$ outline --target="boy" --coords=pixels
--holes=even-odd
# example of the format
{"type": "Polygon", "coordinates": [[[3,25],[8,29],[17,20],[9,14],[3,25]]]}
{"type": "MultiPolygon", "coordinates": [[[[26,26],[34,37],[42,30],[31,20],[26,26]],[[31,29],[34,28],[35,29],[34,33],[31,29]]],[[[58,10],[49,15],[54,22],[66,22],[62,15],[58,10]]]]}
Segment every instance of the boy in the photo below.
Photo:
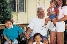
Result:
{"type": "Polygon", "coordinates": [[[3,34],[6,41],[4,44],[18,44],[18,39],[17,41],[18,35],[23,33],[23,28],[22,30],[19,26],[13,25],[13,21],[9,18],[5,21],[5,24],[6,28],[4,28],[3,34]],[[19,32],[19,33],[18,34],[18,32],[19,32]]]}

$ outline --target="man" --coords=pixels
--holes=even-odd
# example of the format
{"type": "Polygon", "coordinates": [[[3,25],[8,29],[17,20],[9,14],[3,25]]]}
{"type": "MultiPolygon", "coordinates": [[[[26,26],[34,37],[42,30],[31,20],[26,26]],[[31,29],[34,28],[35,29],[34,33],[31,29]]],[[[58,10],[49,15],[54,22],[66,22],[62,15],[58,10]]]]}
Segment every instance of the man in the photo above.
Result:
{"type": "Polygon", "coordinates": [[[42,40],[44,44],[48,44],[47,35],[47,28],[44,28],[43,26],[45,22],[45,18],[44,15],[45,17],[44,13],[45,15],[44,11],[44,7],[40,6],[37,8],[37,17],[32,19],[29,24],[28,26],[27,33],[30,34],[31,33],[31,36],[29,41],[28,44],[33,44],[33,35],[36,33],[40,33],[42,36],[43,40],[42,40]],[[32,31],[33,32],[31,32],[31,31],[32,31]]]}

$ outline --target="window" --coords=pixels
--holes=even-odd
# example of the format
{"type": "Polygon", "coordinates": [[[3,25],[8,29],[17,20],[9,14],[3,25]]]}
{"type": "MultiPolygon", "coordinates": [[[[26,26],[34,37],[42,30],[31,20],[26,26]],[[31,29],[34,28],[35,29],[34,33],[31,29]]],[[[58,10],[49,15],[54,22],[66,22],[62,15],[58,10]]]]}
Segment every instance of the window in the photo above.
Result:
{"type": "Polygon", "coordinates": [[[26,12],[26,0],[11,0],[11,5],[12,11],[17,12],[26,12]]]}
{"type": "Polygon", "coordinates": [[[11,5],[12,11],[16,12],[16,0],[11,0],[11,5]]]}

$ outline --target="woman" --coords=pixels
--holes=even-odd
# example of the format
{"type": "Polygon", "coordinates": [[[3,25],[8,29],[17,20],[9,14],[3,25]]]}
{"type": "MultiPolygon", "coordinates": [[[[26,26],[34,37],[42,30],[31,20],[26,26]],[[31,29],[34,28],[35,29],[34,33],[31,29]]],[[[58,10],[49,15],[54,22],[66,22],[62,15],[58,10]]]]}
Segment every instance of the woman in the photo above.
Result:
{"type": "Polygon", "coordinates": [[[65,22],[63,22],[67,20],[67,6],[63,6],[62,8],[62,0],[58,0],[57,2],[58,4],[59,14],[56,24],[57,36],[57,43],[60,44],[64,44],[64,37],[63,34],[64,36],[65,26],[65,22]]]}
{"type": "MultiPolygon", "coordinates": [[[[62,7],[62,0],[57,0],[57,4],[58,4],[58,10],[59,10],[59,14],[56,21],[56,30],[55,30],[55,33],[57,35],[57,44],[64,44],[64,36],[63,35],[64,35],[64,31],[65,31],[65,22],[64,21],[67,20],[67,6],[64,6],[62,7]]],[[[53,36],[51,36],[51,38],[50,39],[53,39],[53,41],[51,41],[52,44],[55,44],[53,42],[56,36],[54,36],[54,33],[51,33],[51,35],[53,35],[53,36]],[[52,38],[52,37],[54,37],[52,38]],[[54,39],[53,38],[54,38],[54,39]]],[[[51,31],[52,32],[52,31],[51,31]]]]}

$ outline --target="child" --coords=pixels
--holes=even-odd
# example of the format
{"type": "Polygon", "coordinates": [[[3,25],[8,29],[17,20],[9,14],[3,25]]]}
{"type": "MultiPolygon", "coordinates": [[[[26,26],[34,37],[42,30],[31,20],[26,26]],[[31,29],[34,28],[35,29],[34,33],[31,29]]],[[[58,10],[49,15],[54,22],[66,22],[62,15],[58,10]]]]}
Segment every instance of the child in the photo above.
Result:
{"type": "Polygon", "coordinates": [[[39,33],[35,33],[33,37],[34,37],[33,40],[34,38],[34,43],[32,44],[44,44],[40,41],[42,41],[42,35],[39,33]]]}
{"type": "Polygon", "coordinates": [[[23,28],[22,30],[19,26],[13,25],[13,21],[9,18],[5,21],[5,24],[6,28],[4,28],[3,34],[6,41],[4,44],[18,44],[17,37],[18,39],[18,35],[23,33],[23,28]],[[18,34],[18,32],[19,32],[19,33],[18,34]]]}
{"type": "Polygon", "coordinates": [[[46,26],[49,20],[50,22],[50,19],[53,23],[55,27],[56,25],[56,18],[58,15],[59,11],[57,7],[56,6],[56,1],[51,1],[50,4],[50,6],[47,11],[49,14],[48,13],[49,17],[47,18],[46,19],[45,24],[46,26]]]}

